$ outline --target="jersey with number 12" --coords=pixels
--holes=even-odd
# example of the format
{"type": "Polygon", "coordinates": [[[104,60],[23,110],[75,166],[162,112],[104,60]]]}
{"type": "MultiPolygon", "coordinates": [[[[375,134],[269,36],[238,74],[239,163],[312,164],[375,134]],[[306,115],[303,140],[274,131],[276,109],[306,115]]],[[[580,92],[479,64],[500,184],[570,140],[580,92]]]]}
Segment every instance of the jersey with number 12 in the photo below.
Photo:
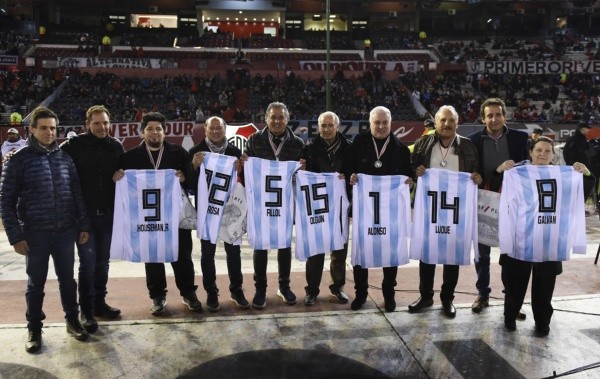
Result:
{"type": "Polygon", "coordinates": [[[248,207],[247,222],[248,241],[253,248],[258,250],[286,248],[291,246],[293,222],[293,191],[292,181],[293,175],[300,167],[300,163],[293,161],[276,161],[250,157],[244,165],[247,203],[248,207]]]}
{"type": "Polygon", "coordinates": [[[116,183],[115,205],[112,240],[111,245],[111,258],[137,262],[155,263],[160,262],[173,262],[178,260],[178,237],[179,219],[183,204],[182,199],[182,189],[174,169],[162,170],[125,170],[125,176],[116,183]]]}
{"type": "Polygon", "coordinates": [[[410,197],[409,186],[404,182],[409,178],[402,175],[380,176],[374,176],[363,174],[358,174],[358,181],[353,190],[352,257],[352,264],[365,268],[376,267],[393,267],[408,264],[408,239],[410,232],[410,197]]]}
{"type": "Polygon", "coordinates": [[[227,202],[232,189],[237,177],[235,167],[236,157],[207,152],[204,156],[203,162],[200,168],[197,192],[198,196],[197,215],[197,237],[201,239],[208,240],[212,243],[216,243],[218,238],[225,205],[227,202]]]}

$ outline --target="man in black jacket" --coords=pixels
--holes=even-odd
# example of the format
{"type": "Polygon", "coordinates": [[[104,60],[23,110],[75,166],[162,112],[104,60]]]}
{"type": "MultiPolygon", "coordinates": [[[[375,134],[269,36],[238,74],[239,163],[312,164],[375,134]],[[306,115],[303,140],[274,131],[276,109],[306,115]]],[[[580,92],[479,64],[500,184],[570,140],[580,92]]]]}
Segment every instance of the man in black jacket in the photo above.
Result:
{"type": "MultiPolygon", "coordinates": [[[[249,157],[256,157],[264,159],[283,161],[299,161],[304,144],[303,140],[295,135],[287,126],[290,116],[286,105],[279,102],[273,102],[267,106],[265,118],[267,125],[262,131],[255,132],[248,140],[245,150],[243,160],[249,157]]],[[[254,250],[253,260],[254,264],[254,276],[256,292],[251,305],[256,309],[264,309],[266,304],[267,270],[268,257],[267,250],[254,250]]],[[[277,294],[288,305],[296,305],[296,297],[290,288],[291,254],[291,247],[278,250],[279,286],[277,294]]],[[[244,183],[248,185],[257,185],[254,183],[244,183]]]]}
{"type": "MultiPolygon", "coordinates": [[[[584,122],[579,122],[574,135],[568,138],[563,149],[563,155],[566,165],[572,165],[576,162],[580,162],[587,166],[591,166],[588,156],[590,147],[587,137],[590,127],[588,123],[584,122]]],[[[584,183],[584,195],[586,200],[592,193],[592,188],[594,188],[594,181],[586,180],[584,183]]]]}
{"type": "MultiPolygon", "coordinates": [[[[501,188],[504,171],[513,167],[517,163],[526,159],[529,155],[527,150],[528,134],[524,132],[506,127],[506,106],[503,100],[496,98],[489,98],[480,105],[480,112],[485,128],[467,137],[476,145],[479,159],[479,171],[483,179],[480,188],[492,191],[499,192],[501,188]]],[[[478,296],[472,306],[473,313],[479,313],[489,305],[490,283],[490,246],[478,243],[479,258],[475,263],[478,278],[476,285],[478,296]]]]}
{"type": "MultiPolygon", "coordinates": [[[[342,173],[343,160],[345,153],[350,146],[350,142],[338,131],[340,122],[339,117],[333,112],[328,111],[321,114],[318,119],[318,125],[319,135],[310,143],[306,145],[302,153],[302,158],[306,160],[306,170],[319,173],[323,172],[335,172],[342,173]]],[[[330,271],[332,283],[329,287],[331,295],[340,303],[344,304],[348,302],[348,297],[343,291],[346,270],[345,263],[347,255],[347,243],[343,249],[331,251],[330,271]]],[[[306,264],[306,277],[307,283],[304,303],[309,306],[314,304],[319,293],[319,288],[323,271],[325,254],[318,254],[308,258],[306,264]]]]}
{"type": "MultiPolygon", "coordinates": [[[[410,178],[407,183],[413,184],[414,171],[411,164],[409,149],[396,138],[391,132],[391,113],[387,107],[377,106],[371,110],[369,118],[370,129],[356,136],[351,146],[347,151],[344,161],[344,173],[352,186],[358,182],[357,174],[361,173],[371,175],[404,175],[410,178]]],[[[359,310],[366,301],[368,294],[368,269],[355,264],[353,271],[356,295],[351,305],[352,310],[359,310]]],[[[382,286],[386,310],[391,312],[396,309],[395,294],[396,279],[398,267],[383,267],[384,276],[382,286]]],[[[403,220],[403,222],[410,222],[410,220],[403,220]]]]}
{"type": "Polygon", "coordinates": [[[52,256],[56,273],[58,278],[61,301],[65,315],[67,332],[79,341],[88,340],[89,335],[78,320],[77,287],[74,277],[74,242],[85,244],[88,239],[89,223],[75,165],[69,155],[59,149],[56,139],[56,133],[58,118],[54,112],[47,108],[40,107],[34,111],[32,115],[28,145],[17,151],[4,167],[0,184],[0,210],[2,221],[10,243],[18,254],[26,256],[26,269],[28,280],[26,293],[28,330],[28,339],[26,343],[26,351],[31,353],[36,352],[41,348],[41,331],[45,317],[43,310],[44,289],[48,271],[49,258],[52,256]]]}
{"type": "MultiPolygon", "coordinates": [[[[146,170],[159,169],[174,169],[181,184],[186,187],[185,173],[189,164],[188,153],[183,147],[166,142],[164,131],[166,120],[164,116],[157,112],[150,112],[143,116],[141,124],[143,143],[123,154],[119,163],[121,169],[115,173],[113,178],[115,181],[124,178],[123,170],[130,169],[146,170]]],[[[178,234],[179,241],[178,260],[171,263],[175,276],[175,280],[184,304],[192,311],[201,312],[202,308],[196,294],[197,287],[194,283],[195,275],[193,262],[191,257],[193,244],[190,230],[179,229],[178,234]]],[[[164,263],[145,263],[146,282],[150,297],[154,301],[150,311],[154,315],[159,315],[163,313],[166,305],[167,284],[164,263]]]]}
{"type": "Polygon", "coordinates": [[[108,130],[110,126],[110,113],[103,105],[96,105],[89,108],[86,113],[86,124],[87,132],[67,140],[61,145],[61,149],[67,152],[75,163],[80,180],[83,194],[91,224],[88,242],[84,244],[77,244],[79,259],[79,301],[81,309],[81,322],[88,332],[93,333],[97,331],[98,324],[94,316],[99,316],[113,319],[119,316],[122,311],[108,305],[105,300],[107,292],[107,285],[109,269],[110,245],[112,236],[115,186],[112,177],[117,168],[119,158],[124,152],[122,144],[115,138],[108,135],[108,130]]]}
{"type": "MultiPolygon", "coordinates": [[[[190,149],[189,154],[191,160],[190,165],[191,171],[189,175],[190,188],[196,190],[198,186],[199,174],[199,168],[203,161],[205,151],[240,158],[241,152],[238,148],[228,142],[225,136],[226,124],[222,118],[214,116],[207,119],[205,125],[205,139],[197,145],[190,149]]],[[[203,276],[203,286],[207,293],[207,299],[206,306],[210,311],[215,312],[219,310],[218,294],[219,290],[216,285],[216,276],[215,259],[216,245],[205,239],[201,239],[201,265],[203,276]]],[[[241,251],[240,246],[224,242],[228,272],[230,283],[229,289],[231,294],[231,300],[239,307],[243,309],[249,308],[249,304],[244,295],[242,286],[243,282],[243,277],[241,269],[241,251]]],[[[242,168],[240,163],[237,168],[242,168]]]]}

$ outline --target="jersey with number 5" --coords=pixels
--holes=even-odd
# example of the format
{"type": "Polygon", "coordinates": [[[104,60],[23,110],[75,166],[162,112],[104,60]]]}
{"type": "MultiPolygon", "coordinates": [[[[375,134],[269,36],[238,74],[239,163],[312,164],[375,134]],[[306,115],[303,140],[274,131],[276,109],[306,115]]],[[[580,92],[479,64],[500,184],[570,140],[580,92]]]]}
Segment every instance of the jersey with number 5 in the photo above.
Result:
{"type": "Polygon", "coordinates": [[[274,161],[251,157],[244,164],[247,203],[248,207],[247,222],[248,242],[256,250],[286,248],[291,246],[293,222],[293,190],[292,181],[293,175],[300,167],[300,163],[291,161],[274,161]]]}

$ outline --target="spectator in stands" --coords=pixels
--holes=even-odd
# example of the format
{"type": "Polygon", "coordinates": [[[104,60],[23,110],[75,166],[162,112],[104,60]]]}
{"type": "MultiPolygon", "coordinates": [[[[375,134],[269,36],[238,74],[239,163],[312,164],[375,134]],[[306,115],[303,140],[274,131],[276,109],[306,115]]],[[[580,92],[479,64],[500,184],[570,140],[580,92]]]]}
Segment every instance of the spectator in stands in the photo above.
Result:
{"type": "Polygon", "coordinates": [[[1,149],[1,156],[3,165],[8,158],[12,154],[26,145],[26,140],[22,139],[16,128],[10,128],[7,132],[7,140],[3,142],[1,149]]]}
{"type": "Polygon", "coordinates": [[[78,320],[79,308],[77,301],[77,285],[74,279],[74,242],[86,243],[88,239],[89,222],[85,209],[84,201],[75,165],[70,157],[59,149],[56,139],[56,131],[58,119],[55,113],[47,108],[39,107],[32,114],[28,145],[20,150],[9,160],[4,168],[0,185],[0,213],[9,242],[17,253],[26,257],[26,270],[28,277],[27,290],[25,295],[27,304],[28,338],[25,346],[26,352],[33,353],[39,351],[42,345],[42,328],[45,315],[43,311],[44,289],[48,271],[49,257],[53,257],[55,270],[59,283],[60,298],[65,316],[67,333],[81,341],[87,340],[89,335],[78,320]]]}

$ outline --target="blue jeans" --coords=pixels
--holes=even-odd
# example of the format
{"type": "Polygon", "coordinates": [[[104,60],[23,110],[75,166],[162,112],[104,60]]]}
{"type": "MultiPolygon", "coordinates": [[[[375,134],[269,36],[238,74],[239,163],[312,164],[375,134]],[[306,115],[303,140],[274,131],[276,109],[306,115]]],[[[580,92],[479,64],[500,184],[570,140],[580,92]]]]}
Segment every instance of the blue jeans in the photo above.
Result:
{"type": "Polygon", "coordinates": [[[488,298],[491,292],[490,283],[490,246],[478,244],[479,254],[479,260],[475,262],[475,267],[477,274],[477,278],[476,287],[478,291],[480,297],[488,298]]]}
{"type": "Polygon", "coordinates": [[[79,259],[79,273],[78,277],[79,289],[79,300],[82,312],[93,315],[96,305],[102,305],[105,301],[107,290],[107,286],[109,267],[111,236],[112,238],[113,216],[112,212],[108,212],[101,215],[89,212],[92,227],[89,233],[89,238],[86,244],[77,244],[79,259]]]}
{"type": "Polygon", "coordinates": [[[66,319],[77,319],[79,311],[77,301],[77,287],[74,277],[74,247],[77,234],[75,227],[67,230],[58,232],[46,231],[25,230],[25,238],[30,250],[26,258],[26,271],[28,278],[26,297],[27,308],[26,315],[29,330],[41,329],[45,315],[42,309],[44,296],[44,287],[46,282],[48,271],[49,257],[52,256],[59,285],[59,290],[63,309],[66,319]]]}

